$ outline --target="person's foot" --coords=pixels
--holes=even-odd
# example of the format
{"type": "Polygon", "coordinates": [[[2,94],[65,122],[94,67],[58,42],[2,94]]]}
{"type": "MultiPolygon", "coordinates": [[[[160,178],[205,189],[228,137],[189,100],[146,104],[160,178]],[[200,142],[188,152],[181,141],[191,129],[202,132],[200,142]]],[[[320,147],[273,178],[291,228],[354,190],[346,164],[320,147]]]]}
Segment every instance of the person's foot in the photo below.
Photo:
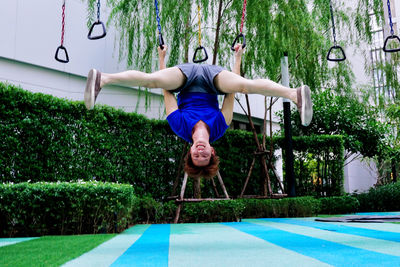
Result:
{"type": "Polygon", "coordinates": [[[101,79],[101,72],[95,69],[91,69],[88,74],[87,79],[86,86],[84,94],[84,99],[85,105],[88,110],[93,109],[96,99],[101,89],[100,85],[101,79]]]}
{"type": "Polygon", "coordinates": [[[312,119],[313,114],[313,110],[311,96],[311,92],[308,86],[304,85],[298,88],[297,89],[297,107],[299,111],[301,120],[301,124],[304,126],[308,126],[310,123],[312,119]]]}

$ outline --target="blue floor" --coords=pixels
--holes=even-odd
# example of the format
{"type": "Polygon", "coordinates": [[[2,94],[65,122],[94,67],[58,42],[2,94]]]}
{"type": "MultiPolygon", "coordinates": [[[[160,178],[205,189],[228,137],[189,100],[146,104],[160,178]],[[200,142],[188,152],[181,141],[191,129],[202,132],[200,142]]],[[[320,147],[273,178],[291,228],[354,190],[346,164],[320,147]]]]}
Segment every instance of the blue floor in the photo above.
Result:
{"type": "Polygon", "coordinates": [[[234,223],[136,225],[116,237],[72,261],[64,266],[198,266],[350,266],[400,266],[400,224],[384,223],[349,223],[317,222],[312,218],[302,218],[288,219],[249,219],[234,223]]]}

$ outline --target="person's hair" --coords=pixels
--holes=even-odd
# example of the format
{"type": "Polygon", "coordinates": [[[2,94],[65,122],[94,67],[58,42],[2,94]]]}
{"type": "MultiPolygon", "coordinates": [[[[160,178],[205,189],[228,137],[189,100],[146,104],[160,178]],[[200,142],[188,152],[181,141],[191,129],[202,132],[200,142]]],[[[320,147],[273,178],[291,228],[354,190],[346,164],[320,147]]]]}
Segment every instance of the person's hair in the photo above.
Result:
{"type": "Polygon", "coordinates": [[[209,164],[205,166],[198,166],[194,165],[194,164],[191,157],[190,150],[189,150],[185,158],[185,164],[184,169],[188,176],[194,178],[201,178],[210,179],[217,175],[216,174],[219,168],[219,158],[216,154],[211,156],[209,164]]]}

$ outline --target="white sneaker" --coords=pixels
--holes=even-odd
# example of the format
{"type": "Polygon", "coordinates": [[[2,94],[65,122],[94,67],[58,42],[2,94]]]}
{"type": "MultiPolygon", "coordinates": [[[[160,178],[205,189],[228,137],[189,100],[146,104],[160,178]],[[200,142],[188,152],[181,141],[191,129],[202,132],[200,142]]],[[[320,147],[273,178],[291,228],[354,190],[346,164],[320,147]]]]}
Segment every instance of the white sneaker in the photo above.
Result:
{"type": "Polygon", "coordinates": [[[101,89],[100,86],[101,76],[101,72],[95,69],[91,69],[88,74],[85,91],[84,94],[84,100],[86,108],[90,110],[94,108],[94,105],[97,97],[101,89]]]}
{"type": "Polygon", "coordinates": [[[304,126],[308,126],[311,122],[313,115],[313,106],[311,98],[311,92],[308,86],[304,85],[298,88],[297,89],[297,106],[300,114],[301,120],[301,124],[304,126]]]}

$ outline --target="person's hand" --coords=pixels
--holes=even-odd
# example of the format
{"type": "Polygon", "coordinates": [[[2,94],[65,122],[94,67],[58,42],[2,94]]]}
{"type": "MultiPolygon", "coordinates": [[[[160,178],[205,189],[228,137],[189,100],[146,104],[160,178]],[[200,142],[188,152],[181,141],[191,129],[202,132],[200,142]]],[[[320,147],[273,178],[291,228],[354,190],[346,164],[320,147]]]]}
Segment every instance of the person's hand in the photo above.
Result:
{"type": "Polygon", "coordinates": [[[159,56],[160,61],[161,59],[165,59],[166,54],[168,46],[167,48],[167,45],[163,45],[163,49],[160,48],[160,46],[157,46],[157,47],[158,52],[159,56]]]}
{"type": "Polygon", "coordinates": [[[243,54],[244,50],[242,47],[242,44],[238,43],[234,46],[235,51],[234,54],[236,58],[241,58],[243,54]]]}

